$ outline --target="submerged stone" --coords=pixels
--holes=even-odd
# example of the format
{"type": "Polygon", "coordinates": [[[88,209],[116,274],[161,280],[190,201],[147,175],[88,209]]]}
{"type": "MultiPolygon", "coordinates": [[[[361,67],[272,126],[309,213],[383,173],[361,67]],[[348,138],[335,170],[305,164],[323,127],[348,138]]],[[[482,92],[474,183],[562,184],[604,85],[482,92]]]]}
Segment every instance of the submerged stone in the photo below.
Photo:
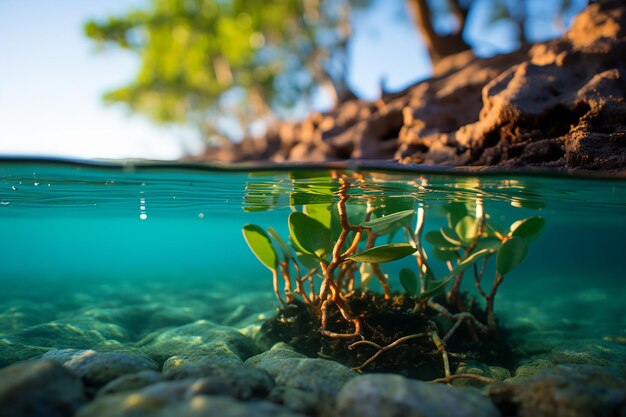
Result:
{"type": "Polygon", "coordinates": [[[516,377],[528,377],[533,375],[544,370],[551,368],[555,366],[555,364],[545,359],[535,358],[537,359],[531,359],[520,364],[516,369],[514,375],[516,377]]]}
{"type": "Polygon", "coordinates": [[[0,368],[22,361],[38,357],[50,349],[46,347],[34,346],[28,345],[14,340],[10,337],[2,337],[0,340],[0,368]]]}
{"type": "Polygon", "coordinates": [[[53,350],[43,355],[42,359],[51,359],[59,362],[75,374],[81,377],[85,385],[98,388],[119,377],[124,375],[146,370],[156,371],[158,368],[157,364],[151,360],[143,356],[124,352],[99,352],[92,350],[83,350],[64,349],[60,350],[53,350]]]}
{"type": "Polygon", "coordinates": [[[0,305],[0,331],[5,333],[14,332],[27,327],[32,326],[52,320],[55,314],[51,306],[36,304],[29,300],[16,300],[7,305],[0,305]]]}
{"type": "Polygon", "coordinates": [[[360,376],[347,383],[339,393],[337,400],[337,409],[336,416],[341,417],[391,417],[400,416],[423,417],[497,417],[501,415],[493,404],[479,390],[472,388],[460,388],[428,383],[391,374],[373,374],[360,376]]]}
{"type": "Polygon", "coordinates": [[[536,374],[519,383],[513,384],[500,384],[492,386],[489,391],[490,395],[494,401],[502,410],[520,417],[576,417],[599,416],[621,416],[626,415],[626,380],[620,377],[609,369],[595,366],[583,365],[560,365],[536,374]]]}
{"type": "Polygon", "coordinates": [[[195,379],[202,379],[202,391],[205,393],[229,395],[244,400],[255,397],[262,398],[267,396],[274,385],[273,378],[265,371],[239,362],[226,362],[205,358],[205,360],[197,360],[164,370],[164,376],[168,379],[172,380],[195,379]]]}
{"type": "Polygon", "coordinates": [[[330,410],[332,402],[320,401],[320,398],[313,392],[306,390],[279,385],[277,385],[271,391],[267,399],[272,402],[283,406],[294,412],[301,413],[307,415],[332,415],[332,410],[330,410]]]}
{"type": "Polygon", "coordinates": [[[29,361],[12,365],[0,370],[0,416],[4,417],[15,416],[42,417],[59,417],[72,416],[77,409],[85,402],[81,380],[61,365],[53,361],[29,361]]]}
{"type": "Polygon", "coordinates": [[[334,397],[344,384],[359,374],[345,366],[333,361],[321,359],[308,358],[280,344],[270,350],[249,359],[246,363],[268,372],[279,385],[315,392],[334,397]]]}
{"type": "Polygon", "coordinates": [[[208,321],[202,320],[190,324],[168,330],[160,334],[143,347],[143,351],[159,363],[163,363],[169,358],[176,355],[199,356],[211,356],[217,358],[237,358],[244,360],[258,353],[258,349],[251,340],[236,330],[230,327],[218,325],[208,321]]]}
{"type": "Polygon", "coordinates": [[[111,381],[99,390],[97,394],[99,396],[108,395],[131,391],[139,390],[143,388],[163,381],[163,376],[161,373],[151,370],[144,370],[139,372],[126,374],[119,377],[111,381]]]}
{"type": "Polygon", "coordinates": [[[26,328],[11,335],[13,339],[22,343],[30,345],[53,347],[59,348],[88,349],[108,344],[110,340],[119,341],[125,341],[129,338],[126,330],[116,324],[100,322],[91,318],[77,318],[79,319],[60,320],[49,322],[26,328]]]}
{"type": "Polygon", "coordinates": [[[248,416],[269,417],[273,416],[284,417],[293,417],[302,416],[277,405],[262,401],[243,402],[231,397],[210,394],[203,390],[207,387],[204,379],[195,380],[168,381],[155,384],[133,393],[108,395],[97,398],[92,402],[79,410],[75,417],[167,417],[174,416],[179,417],[196,416],[244,417],[248,416]]]}
{"type": "Polygon", "coordinates": [[[613,366],[619,367],[622,375],[626,376],[626,347],[615,343],[595,342],[597,343],[571,343],[565,346],[560,346],[554,349],[550,352],[549,359],[556,364],[578,364],[602,366],[608,367],[613,366]]]}

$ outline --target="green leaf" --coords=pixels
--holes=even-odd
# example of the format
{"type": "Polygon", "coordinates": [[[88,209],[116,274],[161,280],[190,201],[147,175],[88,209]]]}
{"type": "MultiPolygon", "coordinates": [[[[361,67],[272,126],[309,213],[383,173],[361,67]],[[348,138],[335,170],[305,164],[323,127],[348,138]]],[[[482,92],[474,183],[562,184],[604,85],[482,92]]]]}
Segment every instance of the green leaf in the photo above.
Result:
{"type": "Polygon", "coordinates": [[[473,242],[476,238],[478,234],[478,223],[473,217],[469,216],[465,216],[457,223],[455,227],[455,231],[462,241],[467,244],[473,242]]]}
{"type": "Polygon", "coordinates": [[[510,203],[512,206],[522,208],[536,210],[541,210],[545,208],[545,203],[541,202],[542,201],[523,199],[512,199],[511,203],[510,203]]]}
{"type": "Polygon", "coordinates": [[[333,194],[337,190],[338,186],[333,180],[333,179],[327,176],[317,178],[295,179],[292,184],[293,191],[290,195],[290,206],[298,206],[312,204],[331,204],[334,200],[333,194]]]}
{"type": "Polygon", "coordinates": [[[479,238],[477,245],[475,249],[478,250],[485,249],[489,249],[495,251],[499,250],[502,244],[501,240],[495,237],[485,237],[483,238],[479,238]]]}
{"type": "Polygon", "coordinates": [[[378,228],[390,225],[391,224],[408,218],[415,214],[415,210],[404,210],[368,221],[360,224],[361,227],[368,228],[378,228]]]}
{"type": "Polygon", "coordinates": [[[459,248],[459,245],[456,245],[450,242],[444,237],[440,231],[430,231],[424,236],[425,240],[436,248],[443,249],[451,250],[455,250],[459,248]]]}
{"type": "Polygon", "coordinates": [[[348,257],[350,259],[357,262],[378,263],[393,261],[407,256],[413,254],[416,250],[416,248],[409,244],[397,243],[399,244],[389,244],[378,246],[348,257]]]}
{"type": "Polygon", "coordinates": [[[293,241],[301,252],[316,256],[320,259],[324,259],[331,249],[332,243],[330,230],[321,223],[303,213],[298,212],[294,212],[290,214],[288,221],[290,233],[293,241]]]}
{"type": "Polygon", "coordinates": [[[461,245],[461,241],[459,237],[456,232],[452,228],[446,227],[442,227],[440,230],[441,234],[444,239],[450,243],[455,246],[459,246],[461,245]]]}
{"type": "Polygon", "coordinates": [[[496,260],[496,269],[499,274],[504,275],[516,268],[523,260],[527,256],[528,246],[524,238],[515,236],[506,240],[498,252],[496,260]]]}
{"type": "Polygon", "coordinates": [[[310,270],[320,266],[320,261],[316,258],[310,255],[299,252],[296,252],[296,256],[301,265],[305,267],[310,270]]]}
{"type": "Polygon", "coordinates": [[[434,256],[438,259],[443,262],[453,261],[457,259],[456,255],[454,250],[437,248],[433,248],[432,252],[434,256]]]}
{"type": "Polygon", "coordinates": [[[418,282],[417,278],[415,274],[412,270],[407,268],[400,269],[399,276],[400,282],[407,294],[411,295],[415,295],[418,290],[418,282]]]}
{"type": "Polygon", "coordinates": [[[486,249],[476,252],[455,266],[448,276],[442,280],[437,282],[433,282],[434,286],[420,295],[420,299],[425,299],[445,288],[448,284],[450,282],[472,265],[479,260],[490,255],[494,252],[486,249]]]}
{"type": "Polygon", "coordinates": [[[363,222],[366,216],[367,208],[366,204],[361,204],[358,203],[354,204],[346,204],[346,209],[348,216],[348,221],[353,225],[357,225],[363,222]]]}
{"type": "Polygon", "coordinates": [[[545,218],[536,216],[538,217],[531,217],[521,220],[515,222],[510,226],[511,236],[515,236],[525,238],[530,238],[534,236],[540,232],[543,228],[545,224],[545,218]]]}
{"type": "Polygon", "coordinates": [[[243,227],[243,236],[254,255],[258,258],[261,263],[271,270],[276,270],[277,262],[277,255],[266,232],[259,226],[251,224],[248,224],[243,227]]]}
{"type": "Polygon", "coordinates": [[[290,195],[290,206],[300,206],[316,204],[331,204],[334,200],[333,195],[304,192],[299,191],[297,192],[292,192],[290,195]]]}
{"type": "Polygon", "coordinates": [[[331,225],[331,206],[328,204],[311,204],[304,206],[304,213],[310,217],[318,221],[327,228],[330,229],[331,225]]]}
{"type": "Polygon", "coordinates": [[[416,203],[415,198],[411,197],[407,197],[389,196],[385,195],[378,198],[371,204],[376,207],[374,210],[373,214],[376,218],[381,217],[406,210],[410,210],[414,208],[416,203]]]}
{"type": "Polygon", "coordinates": [[[454,228],[460,220],[464,217],[468,215],[467,207],[464,203],[458,202],[451,202],[444,208],[448,213],[448,225],[450,228],[454,228]]]}
{"type": "Polygon", "coordinates": [[[284,256],[291,259],[293,256],[289,247],[285,241],[283,240],[275,229],[271,227],[268,227],[267,231],[272,238],[277,242],[280,249],[284,256]]]}

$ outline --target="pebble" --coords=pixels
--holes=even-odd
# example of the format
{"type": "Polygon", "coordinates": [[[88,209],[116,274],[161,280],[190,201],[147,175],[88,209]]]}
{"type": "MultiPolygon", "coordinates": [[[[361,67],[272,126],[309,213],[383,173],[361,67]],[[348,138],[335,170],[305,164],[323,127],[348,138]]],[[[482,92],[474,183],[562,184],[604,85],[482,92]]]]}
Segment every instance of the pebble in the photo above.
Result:
{"type": "Polygon", "coordinates": [[[41,361],[22,362],[0,369],[0,417],[22,416],[33,417],[70,417],[86,401],[80,379],[55,361],[41,361]]]}
{"type": "Polygon", "coordinates": [[[176,355],[189,356],[211,356],[217,358],[228,358],[244,360],[258,353],[258,349],[253,341],[234,329],[226,326],[222,326],[205,320],[201,320],[193,323],[171,329],[159,334],[143,347],[143,351],[157,362],[162,364],[169,358],[176,355]]]}
{"type": "Polygon", "coordinates": [[[334,397],[343,385],[358,374],[347,367],[336,362],[324,359],[309,358],[279,344],[270,350],[249,359],[246,363],[268,372],[274,379],[276,384],[318,393],[324,396],[334,397]]]}
{"type": "Polygon", "coordinates": [[[174,367],[170,367],[164,370],[164,375],[168,380],[202,379],[203,391],[205,393],[229,395],[243,400],[247,400],[255,397],[260,398],[266,397],[274,386],[274,379],[264,370],[238,362],[225,362],[208,358],[196,358],[196,360],[174,367]]]}
{"type": "Polygon", "coordinates": [[[524,379],[523,383],[510,384],[506,383],[496,384],[490,387],[489,393],[493,400],[505,414],[513,413],[519,417],[577,417],[600,416],[626,416],[626,380],[620,377],[618,373],[609,369],[590,365],[558,365],[524,379]]]}
{"type": "Polygon", "coordinates": [[[158,370],[157,364],[151,360],[143,356],[124,352],[99,352],[91,350],[60,349],[62,350],[53,350],[43,355],[42,359],[52,359],[63,363],[64,366],[80,377],[86,386],[100,388],[120,376],[146,370],[150,370],[154,371],[158,370]]]}
{"type": "Polygon", "coordinates": [[[163,375],[159,372],[149,370],[145,370],[136,373],[132,373],[121,376],[113,380],[108,383],[98,391],[97,395],[108,395],[131,391],[139,390],[143,388],[163,381],[163,375]]]}
{"type": "Polygon", "coordinates": [[[428,383],[393,374],[370,374],[357,377],[348,382],[341,390],[337,398],[336,417],[395,417],[399,416],[408,417],[499,417],[500,413],[486,396],[482,395],[479,389],[450,387],[444,385],[428,383]]]}
{"type": "Polygon", "coordinates": [[[209,416],[232,417],[246,417],[250,416],[259,417],[302,417],[302,414],[294,413],[283,407],[264,401],[255,401],[243,402],[231,397],[220,395],[208,395],[204,390],[204,380],[194,380],[168,381],[155,384],[133,393],[108,395],[100,397],[79,410],[75,417],[193,417],[209,416]]]}
{"type": "Polygon", "coordinates": [[[539,358],[535,358],[526,361],[522,363],[515,369],[514,375],[517,379],[517,377],[528,377],[533,375],[544,370],[551,368],[555,366],[555,364],[548,360],[539,358]]]}

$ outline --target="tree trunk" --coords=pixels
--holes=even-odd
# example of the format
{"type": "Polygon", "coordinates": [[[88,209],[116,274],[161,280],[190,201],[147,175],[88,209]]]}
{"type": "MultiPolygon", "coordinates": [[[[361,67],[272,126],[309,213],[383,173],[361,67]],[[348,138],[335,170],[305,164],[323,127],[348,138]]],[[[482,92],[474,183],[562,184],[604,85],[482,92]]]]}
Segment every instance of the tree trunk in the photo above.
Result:
{"type": "Polygon", "coordinates": [[[436,32],[433,25],[433,17],[432,12],[426,0],[407,0],[409,6],[413,13],[416,24],[426,46],[434,68],[445,57],[465,51],[470,50],[470,46],[463,40],[462,36],[466,21],[467,11],[460,7],[457,0],[450,0],[452,9],[459,22],[459,32],[448,35],[441,35],[436,32]]]}

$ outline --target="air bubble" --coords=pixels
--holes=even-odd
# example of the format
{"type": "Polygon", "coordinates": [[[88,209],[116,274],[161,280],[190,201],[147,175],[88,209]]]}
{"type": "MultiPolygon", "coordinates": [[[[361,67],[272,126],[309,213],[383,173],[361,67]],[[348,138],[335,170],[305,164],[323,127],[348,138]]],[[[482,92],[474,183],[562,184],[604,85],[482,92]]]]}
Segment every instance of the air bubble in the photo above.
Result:
{"type": "Polygon", "coordinates": [[[198,216],[199,219],[203,219],[205,217],[204,213],[199,213],[198,216]]]}
{"type": "Polygon", "coordinates": [[[142,220],[146,220],[148,216],[147,215],[146,213],[140,213],[139,218],[142,220]]]}

